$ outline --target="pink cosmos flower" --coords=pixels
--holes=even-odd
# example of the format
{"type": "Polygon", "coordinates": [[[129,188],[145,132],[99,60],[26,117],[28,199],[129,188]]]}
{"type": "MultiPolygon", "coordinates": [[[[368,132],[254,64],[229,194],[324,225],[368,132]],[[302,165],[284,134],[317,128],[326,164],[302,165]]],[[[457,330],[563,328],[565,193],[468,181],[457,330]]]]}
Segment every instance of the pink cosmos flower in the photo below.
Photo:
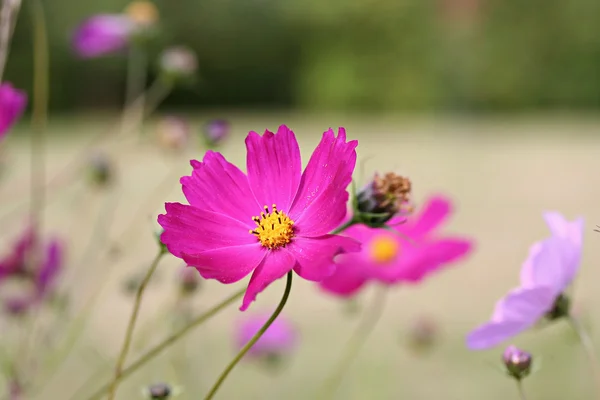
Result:
{"type": "Polygon", "coordinates": [[[10,129],[23,113],[27,103],[27,95],[23,91],[16,89],[9,83],[4,83],[0,84],[0,141],[4,138],[10,129]]]}
{"type": "Polygon", "coordinates": [[[78,55],[84,58],[93,58],[110,54],[122,51],[127,47],[130,37],[135,27],[135,23],[131,18],[124,14],[100,14],[91,17],[82,22],[76,30],[73,37],[73,46],[78,55]]]}
{"type": "Polygon", "coordinates": [[[362,242],[362,251],[357,254],[340,255],[336,261],[339,265],[334,274],[320,283],[321,288],[328,292],[345,297],[353,296],[368,281],[376,281],[388,285],[400,282],[417,282],[448,264],[463,258],[471,251],[473,245],[471,240],[451,236],[447,237],[438,235],[437,231],[450,214],[452,206],[450,200],[438,195],[429,200],[420,214],[414,217],[409,217],[405,224],[406,217],[396,217],[389,221],[389,228],[371,228],[364,225],[353,225],[343,233],[362,242]]]}
{"type": "MultiPolygon", "coordinates": [[[[277,356],[284,354],[290,353],[293,349],[297,342],[296,328],[290,322],[280,315],[266,331],[249,351],[248,355],[252,357],[277,356]]],[[[241,349],[260,329],[266,322],[271,314],[256,315],[246,319],[236,328],[235,337],[236,346],[241,349]]]]}
{"type": "Polygon", "coordinates": [[[250,132],[246,139],[247,155],[247,175],[228,161],[219,153],[208,150],[202,162],[192,161],[193,175],[181,178],[183,191],[190,204],[166,203],[166,214],[158,216],[158,222],[165,229],[160,238],[170,252],[198,270],[204,278],[217,280],[227,284],[236,282],[253,272],[241,308],[243,312],[263,289],[293,269],[302,278],[318,282],[336,271],[332,259],[339,253],[360,250],[360,244],[350,237],[328,234],[345,219],[348,194],[346,188],[350,183],[356,160],[357,141],[346,141],[346,131],[339,127],[337,138],[331,129],[325,132],[302,174],[299,148],[293,131],[282,125],[276,134],[266,131],[262,136],[255,132],[250,132]]]}
{"type": "Polygon", "coordinates": [[[53,288],[63,263],[63,247],[57,239],[53,239],[43,247],[42,255],[37,262],[33,256],[36,243],[39,239],[35,230],[29,227],[15,244],[11,252],[0,261],[0,284],[6,283],[12,279],[25,281],[28,286],[24,292],[20,292],[5,299],[4,307],[11,313],[17,314],[42,301],[53,288]]]}
{"type": "Polygon", "coordinates": [[[529,254],[522,267],[521,274],[521,286],[509,292],[504,298],[497,302],[495,309],[490,321],[479,327],[469,334],[467,338],[467,346],[474,351],[493,347],[528,329],[553,309],[556,303],[575,277],[579,268],[581,257],[583,229],[584,223],[582,217],[570,222],[557,212],[548,212],[543,215],[553,236],[534,244],[530,249],[529,254]]]}

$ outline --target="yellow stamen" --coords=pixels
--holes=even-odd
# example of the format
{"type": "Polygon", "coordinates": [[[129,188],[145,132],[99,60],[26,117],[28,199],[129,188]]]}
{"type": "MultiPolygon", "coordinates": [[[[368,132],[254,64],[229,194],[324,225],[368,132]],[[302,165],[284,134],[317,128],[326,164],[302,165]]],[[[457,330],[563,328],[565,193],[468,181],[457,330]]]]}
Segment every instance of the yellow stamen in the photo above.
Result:
{"type": "Polygon", "coordinates": [[[291,242],[292,237],[294,236],[293,229],[294,221],[289,218],[284,212],[277,210],[276,205],[272,204],[272,210],[270,213],[268,206],[264,206],[265,212],[261,212],[260,216],[251,217],[252,219],[257,225],[256,229],[250,231],[250,233],[256,236],[263,246],[272,249],[283,247],[291,242]]]}
{"type": "Polygon", "coordinates": [[[400,247],[398,241],[395,240],[387,235],[381,235],[373,239],[369,244],[368,250],[371,257],[374,262],[381,264],[385,264],[390,262],[394,260],[398,255],[400,251],[400,247]]]}

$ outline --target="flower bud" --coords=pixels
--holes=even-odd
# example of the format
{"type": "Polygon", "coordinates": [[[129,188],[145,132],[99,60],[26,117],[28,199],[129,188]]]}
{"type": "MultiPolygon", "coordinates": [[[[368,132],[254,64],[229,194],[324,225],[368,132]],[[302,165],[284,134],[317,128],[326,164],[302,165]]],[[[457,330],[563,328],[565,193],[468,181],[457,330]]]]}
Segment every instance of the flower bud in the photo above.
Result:
{"type": "Polygon", "coordinates": [[[169,399],[172,394],[172,389],[168,384],[164,383],[158,383],[148,386],[147,391],[148,399],[164,400],[169,399]]]}
{"type": "Polygon", "coordinates": [[[200,276],[197,270],[193,267],[185,266],[179,273],[179,278],[180,290],[183,295],[189,295],[193,293],[197,290],[200,285],[200,276]]]}
{"type": "Polygon", "coordinates": [[[176,46],[167,49],[160,55],[160,68],[162,72],[168,79],[176,81],[189,80],[194,76],[198,68],[198,61],[195,52],[189,48],[184,46],[176,46]]]}
{"type": "Polygon", "coordinates": [[[408,343],[411,349],[420,353],[431,349],[437,340],[439,332],[438,326],[433,319],[422,317],[416,320],[410,325],[408,333],[408,343]]]}
{"type": "Polygon", "coordinates": [[[171,116],[170,117],[166,117],[159,122],[157,126],[157,133],[159,142],[162,147],[172,150],[180,150],[186,147],[189,142],[191,129],[188,122],[184,119],[171,116]]]}
{"type": "Polygon", "coordinates": [[[552,308],[546,314],[546,318],[551,321],[552,321],[568,316],[570,312],[571,304],[570,300],[565,294],[561,294],[556,298],[552,308]]]}
{"type": "Polygon", "coordinates": [[[387,173],[382,177],[376,174],[371,182],[356,195],[355,204],[355,219],[360,222],[373,227],[377,227],[383,225],[397,214],[406,214],[412,212],[411,197],[412,184],[409,179],[393,173],[387,173]]]}
{"type": "Polygon", "coordinates": [[[532,362],[532,357],[530,353],[521,350],[516,347],[511,345],[507,348],[503,354],[503,362],[507,369],[507,373],[511,376],[518,380],[520,380],[527,376],[531,372],[532,362]]]}
{"type": "Polygon", "coordinates": [[[230,131],[230,125],[228,121],[220,119],[216,119],[210,121],[206,123],[203,129],[203,133],[206,145],[211,148],[217,146],[223,142],[229,135],[230,131]]]}
{"type": "Polygon", "coordinates": [[[114,175],[112,166],[107,156],[103,153],[99,152],[94,152],[90,157],[88,163],[88,172],[90,180],[95,184],[99,186],[104,186],[108,185],[111,181],[114,175]]]}

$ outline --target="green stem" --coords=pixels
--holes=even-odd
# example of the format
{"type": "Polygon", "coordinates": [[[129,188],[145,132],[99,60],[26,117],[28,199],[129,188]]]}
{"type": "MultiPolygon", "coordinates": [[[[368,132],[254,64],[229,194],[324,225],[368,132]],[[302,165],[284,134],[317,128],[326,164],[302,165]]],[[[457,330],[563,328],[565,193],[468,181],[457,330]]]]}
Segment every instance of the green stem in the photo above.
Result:
{"type": "Polygon", "coordinates": [[[353,217],[352,219],[351,219],[342,225],[331,232],[331,234],[338,234],[342,232],[351,226],[357,223],[354,219],[353,217]]]}
{"type": "MultiPolygon", "coordinates": [[[[132,117],[135,121],[134,126],[141,131],[141,127],[143,118],[146,97],[144,91],[146,83],[146,77],[147,59],[144,50],[140,48],[139,44],[133,42],[129,50],[127,71],[126,92],[126,101],[125,109],[131,107],[132,117]]],[[[124,121],[122,129],[126,129],[126,123],[125,119],[126,113],[124,113],[124,121]]]]}
{"type": "Polygon", "coordinates": [[[521,400],[527,400],[527,397],[525,392],[524,387],[522,383],[522,380],[518,379],[516,380],[517,384],[518,390],[520,397],[521,400]]]}
{"type": "MultiPolygon", "coordinates": [[[[122,370],[122,372],[118,378],[119,382],[125,379],[158,355],[167,348],[171,346],[193,329],[206,321],[237,300],[244,295],[246,288],[243,288],[193,320],[183,328],[173,334],[140,357],[130,365],[122,370]]],[[[87,400],[98,400],[109,391],[113,382],[109,382],[95,392],[87,400]]]]}
{"type": "Polygon", "coordinates": [[[567,318],[572,328],[578,336],[588,359],[596,387],[596,398],[600,398],[600,363],[599,363],[594,345],[589,335],[579,320],[572,315],[568,315],[567,318]]]}
{"type": "Polygon", "coordinates": [[[320,398],[329,399],[333,397],[343,378],[346,372],[382,316],[385,304],[387,291],[385,288],[379,288],[373,297],[373,301],[370,306],[363,314],[363,319],[348,342],[342,355],[332,373],[325,382],[322,387],[320,398]]]}
{"type": "Polygon", "coordinates": [[[9,53],[12,36],[20,8],[21,4],[21,0],[4,0],[2,3],[2,7],[0,11],[0,82],[2,82],[7,59],[9,53]]]}
{"type": "Polygon", "coordinates": [[[292,285],[293,271],[288,271],[285,289],[281,301],[271,316],[259,330],[239,352],[221,374],[208,393],[204,398],[204,400],[209,400],[213,398],[222,384],[233,369],[244,356],[269,328],[282,311],[288,299],[292,285]]]}
{"type": "Polygon", "coordinates": [[[139,312],[141,302],[145,289],[165,252],[161,249],[151,264],[137,291],[133,310],[130,318],[122,348],[115,367],[114,378],[109,391],[109,400],[113,400],[115,396],[119,381],[119,377],[121,376],[123,368],[133,337],[133,333],[139,312]]]}

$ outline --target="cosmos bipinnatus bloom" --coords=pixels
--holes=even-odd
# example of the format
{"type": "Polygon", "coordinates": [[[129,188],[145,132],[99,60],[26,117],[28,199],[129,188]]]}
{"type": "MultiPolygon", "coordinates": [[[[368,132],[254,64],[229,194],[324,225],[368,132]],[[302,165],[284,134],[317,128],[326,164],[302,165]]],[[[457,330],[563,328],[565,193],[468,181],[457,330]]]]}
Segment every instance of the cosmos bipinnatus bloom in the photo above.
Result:
{"type": "Polygon", "coordinates": [[[504,351],[503,356],[503,362],[507,369],[507,373],[512,377],[518,380],[525,378],[531,371],[532,362],[532,358],[531,354],[525,351],[521,350],[516,347],[511,345],[504,351]]]}
{"type": "Polygon", "coordinates": [[[10,129],[21,116],[27,104],[27,95],[22,91],[13,87],[10,83],[6,82],[0,85],[0,143],[10,129]]]}
{"type": "Polygon", "coordinates": [[[408,214],[412,212],[411,197],[412,184],[408,178],[389,172],[382,176],[376,174],[371,182],[357,194],[355,202],[355,217],[358,221],[370,226],[374,227],[383,225],[397,214],[408,214]]]}

